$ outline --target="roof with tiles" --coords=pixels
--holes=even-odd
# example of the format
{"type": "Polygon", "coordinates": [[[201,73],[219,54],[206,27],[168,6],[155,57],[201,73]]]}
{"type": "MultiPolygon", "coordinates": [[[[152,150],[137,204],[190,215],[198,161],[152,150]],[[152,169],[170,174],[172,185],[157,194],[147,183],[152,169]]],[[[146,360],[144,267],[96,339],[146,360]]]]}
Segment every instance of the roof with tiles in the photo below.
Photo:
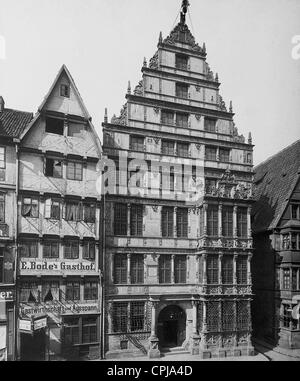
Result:
{"type": "Polygon", "coordinates": [[[33,113],[16,110],[12,109],[5,108],[0,114],[0,136],[13,137],[19,137],[33,117],[33,113]]]}
{"type": "Polygon", "coordinates": [[[252,227],[254,233],[274,229],[278,224],[300,175],[300,139],[254,168],[255,173],[254,182],[254,196],[256,201],[253,207],[253,220],[252,227]]]}

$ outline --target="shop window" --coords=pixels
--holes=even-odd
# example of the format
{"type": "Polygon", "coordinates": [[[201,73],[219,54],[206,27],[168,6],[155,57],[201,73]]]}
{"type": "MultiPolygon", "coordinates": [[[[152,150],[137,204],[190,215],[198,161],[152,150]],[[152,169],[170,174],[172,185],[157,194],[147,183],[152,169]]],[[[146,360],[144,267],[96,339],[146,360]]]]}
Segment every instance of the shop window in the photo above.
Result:
{"type": "Polygon", "coordinates": [[[66,301],[75,301],[80,300],[80,283],[76,281],[68,281],[66,284],[66,301]]]}
{"type": "Polygon", "coordinates": [[[172,141],[166,140],[162,140],[161,143],[161,151],[163,155],[174,155],[175,153],[175,143],[172,141]]]}
{"type": "Polygon", "coordinates": [[[132,136],[130,136],[130,149],[134,151],[144,151],[144,137],[132,136]]]}
{"type": "Polygon", "coordinates": [[[177,69],[184,70],[188,70],[188,56],[179,54],[176,54],[175,59],[175,66],[177,69]]]}
{"type": "Polygon", "coordinates": [[[237,260],[236,267],[237,283],[240,284],[247,284],[247,266],[248,258],[244,256],[239,256],[237,260]]]}
{"type": "Polygon", "coordinates": [[[125,254],[116,254],[114,257],[114,283],[117,284],[126,284],[127,282],[127,255],[125,254]]]}
{"type": "Polygon", "coordinates": [[[38,198],[34,197],[23,197],[22,208],[22,216],[27,217],[31,217],[35,218],[39,217],[39,202],[38,198]]]}
{"type": "Polygon", "coordinates": [[[60,219],[60,202],[59,200],[51,199],[46,199],[45,201],[45,205],[44,218],[58,220],[60,219]]]}
{"type": "Polygon", "coordinates": [[[231,256],[227,256],[227,255],[223,257],[222,262],[222,280],[223,284],[232,284],[233,282],[233,257],[231,256]]]}
{"type": "Polygon", "coordinates": [[[60,96],[68,98],[70,98],[70,86],[66,84],[61,84],[60,87],[60,96]]]}
{"type": "Polygon", "coordinates": [[[84,207],[84,221],[88,223],[95,223],[96,221],[96,204],[85,204],[84,207]]]}
{"type": "Polygon", "coordinates": [[[219,282],[218,278],[219,268],[219,263],[218,256],[216,255],[211,255],[207,257],[207,284],[218,284],[219,282]]]}
{"type": "Polygon", "coordinates": [[[97,317],[82,317],[82,343],[84,344],[97,342],[97,317]]]}
{"type": "Polygon", "coordinates": [[[64,243],[64,258],[67,259],[78,259],[79,257],[79,242],[75,240],[73,241],[68,241],[64,243]]]}
{"type": "Polygon", "coordinates": [[[188,237],[188,212],[187,208],[177,208],[176,219],[177,238],[184,238],[188,237]]]}
{"type": "Polygon", "coordinates": [[[67,201],[65,207],[65,220],[70,221],[82,221],[83,217],[83,206],[81,202],[69,201],[67,201]]]}
{"type": "Polygon", "coordinates": [[[171,283],[171,255],[160,255],[159,260],[159,283],[163,284],[164,283],[171,283]]]}
{"type": "Polygon", "coordinates": [[[145,330],[144,329],[145,309],[145,303],[143,302],[131,302],[130,305],[130,324],[131,332],[136,332],[145,330]]]}
{"type": "Polygon", "coordinates": [[[174,277],[175,283],[186,283],[187,263],[187,257],[184,255],[175,255],[174,260],[174,277]]]}
{"type": "Polygon", "coordinates": [[[114,205],[114,234],[117,235],[127,235],[127,204],[123,203],[118,203],[114,205]]]}
{"type": "Polygon", "coordinates": [[[24,258],[37,258],[38,256],[38,242],[36,241],[28,241],[24,242],[21,242],[19,248],[20,252],[20,256],[24,258]]]}
{"type": "Polygon", "coordinates": [[[80,181],[82,180],[83,167],[82,163],[77,162],[73,162],[69,161],[67,164],[67,179],[71,180],[75,180],[80,181]]]}
{"type": "Polygon", "coordinates": [[[130,266],[130,271],[131,283],[134,284],[140,284],[144,283],[144,255],[142,254],[134,254],[136,255],[131,255],[130,266]]]}
{"type": "Polygon", "coordinates": [[[52,242],[48,241],[50,242],[44,242],[43,245],[43,258],[59,258],[59,243],[57,242],[52,242]]]}
{"type": "Polygon", "coordinates": [[[37,283],[33,282],[22,282],[20,288],[20,302],[27,303],[37,303],[39,300],[39,294],[38,287],[37,283]]]}
{"type": "Polygon", "coordinates": [[[83,259],[94,260],[95,260],[95,242],[93,241],[84,241],[83,246],[83,259]]]}
{"type": "Polygon", "coordinates": [[[46,158],[45,165],[45,176],[50,177],[58,178],[62,178],[62,166],[63,168],[62,160],[58,160],[49,158],[46,158]]]}
{"type": "Polygon", "coordinates": [[[84,285],[84,299],[87,300],[97,300],[98,298],[98,286],[97,282],[85,282],[84,285]]]}
{"type": "Polygon", "coordinates": [[[189,86],[185,84],[177,83],[176,84],[176,97],[181,98],[187,99],[188,97],[188,92],[189,86]]]}
{"type": "Polygon", "coordinates": [[[130,232],[131,236],[142,236],[143,234],[143,205],[139,205],[131,204],[130,211],[130,232]]]}
{"type": "Polygon", "coordinates": [[[62,119],[58,119],[47,117],[46,120],[46,127],[45,131],[48,133],[58,134],[59,135],[63,135],[64,133],[64,120],[62,119]]]}
{"type": "Polygon", "coordinates": [[[43,302],[59,301],[60,298],[59,297],[60,290],[59,289],[59,282],[53,281],[49,281],[47,282],[43,282],[42,287],[42,298],[43,302]]]}
{"type": "Polygon", "coordinates": [[[4,223],[5,221],[5,195],[0,193],[0,223],[4,223]]]}
{"type": "Polygon", "coordinates": [[[174,233],[174,208],[172,207],[163,207],[161,217],[162,215],[162,236],[165,237],[173,237],[174,233]]]}

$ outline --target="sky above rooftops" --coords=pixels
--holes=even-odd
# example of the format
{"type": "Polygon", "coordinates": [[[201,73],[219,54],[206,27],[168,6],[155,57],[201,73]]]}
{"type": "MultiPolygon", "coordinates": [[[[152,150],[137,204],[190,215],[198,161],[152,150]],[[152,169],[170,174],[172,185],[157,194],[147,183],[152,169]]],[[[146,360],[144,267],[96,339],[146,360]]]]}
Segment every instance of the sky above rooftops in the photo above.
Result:
{"type": "MultiPolygon", "coordinates": [[[[102,140],[102,124],[104,113],[104,107],[108,108],[109,121],[114,113],[118,115],[124,102],[128,79],[133,89],[141,78],[141,69],[144,56],[149,60],[155,52],[160,30],[165,38],[174,26],[182,0],[12,0],[8,1],[0,0],[0,42],[5,40],[5,57],[0,57],[0,93],[5,99],[6,107],[35,112],[46,94],[62,64],[66,64],[93,119],[93,123],[102,140]]],[[[240,134],[247,136],[251,130],[255,146],[254,163],[259,163],[299,138],[300,124],[300,61],[292,58],[292,37],[300,34],[300,0],[190,0],[190,19],[187,15],[187,23],[200,47],[205,41],[207,50],[207,61],[214,73],[218,72],[221,85],[220,92],[227,106],[232,99],[235,122],[240,134]]]]}

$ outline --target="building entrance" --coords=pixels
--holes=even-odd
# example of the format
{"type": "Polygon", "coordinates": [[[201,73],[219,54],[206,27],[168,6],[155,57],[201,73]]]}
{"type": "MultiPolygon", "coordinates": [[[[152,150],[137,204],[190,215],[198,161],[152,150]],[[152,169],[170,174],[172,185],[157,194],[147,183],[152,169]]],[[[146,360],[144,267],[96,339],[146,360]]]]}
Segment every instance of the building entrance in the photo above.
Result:
{"type": "Polygon", "coordinates": [[[46,338],[45,329],[41,329],[32,333],[34,334],[21,333],[21,361],[45,361],[46,349],[46,338]]]}
{"type": "Polygon", "coordinates": [[[157,331],[160,344],[161,347],[166,347],[168,348],[180,346],[182,345],[186,337],[186,315],[183,309],[176,305],[168,306],[161,311],[158,317],[158,327],[157,331]]]}

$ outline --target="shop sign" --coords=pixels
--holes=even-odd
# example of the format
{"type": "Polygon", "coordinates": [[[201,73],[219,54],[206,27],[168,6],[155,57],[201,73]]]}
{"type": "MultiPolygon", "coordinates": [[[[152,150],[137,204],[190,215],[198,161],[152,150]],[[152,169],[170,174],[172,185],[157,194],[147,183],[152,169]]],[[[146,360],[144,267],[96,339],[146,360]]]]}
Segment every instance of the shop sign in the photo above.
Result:
{"type": "Polygon", "coordinates": [[[60,261],[42,260],[44,261],[38,260],[22,260],[21,258],[20,262],[19,267],[21,274],[30,274],[43,273],[56,274],[54,273],[60,274],[71,273],[73,274],[85,272],[96,272],[96,267],[95,262],[85,261],[60,261]]]}
{"type": "Polygon", "coordinates": [[[25,331],[27,332],[31,332],[32,330],[32,324],[31,320],[27,320],[19,319],[19,330],[25,331]]]}
{"type": "Polygon", "coordinates": [[[47,325],[47,317],[43,318],[42,318],[34,321],[33,326],[34,324],[34,330],[38,330],[46,327],[47,325]]]}
{"type": "Polygon", "coordinates": [[[13,301],[14,299],[14,291],[10,290],[6,290],[2,291],[0,289],[0,301],[13,301]]]}
{"type": "Polygon", "coordinates": [[[58,316],[69,313],[74,314],[78,314],[99,313],[99,307],[97,303],[80,303],[72,304],[68,303],[64,304],[61,302],[56,302],[58,303],[52,302],[54,303],[40,304],[31,306],[27,304],[20,304],[20,312],[24,317],[24,315],[31,316],[39,315],[58,316]]]}

